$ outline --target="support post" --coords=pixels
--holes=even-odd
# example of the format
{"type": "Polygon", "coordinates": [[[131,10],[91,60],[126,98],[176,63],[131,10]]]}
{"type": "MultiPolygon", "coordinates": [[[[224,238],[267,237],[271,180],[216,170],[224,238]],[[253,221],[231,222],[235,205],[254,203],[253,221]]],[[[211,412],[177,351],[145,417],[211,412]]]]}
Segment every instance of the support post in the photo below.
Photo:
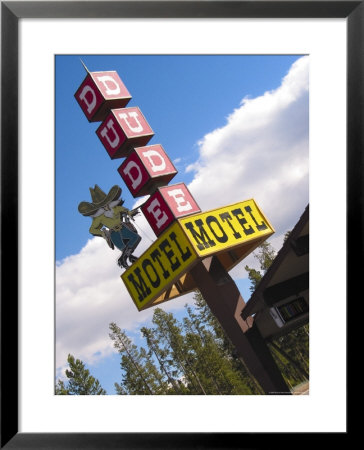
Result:
{"type": "Polygon", "coordinates": [[[220,323],[239,354],[243,359],[249,371],[255,378],[266,394],[287,394],[291,393],[266,344],[255,324],[252,317],[243,320],[240,315],[245,303],[234,281],[222,265],[217,256],[212,256],[195,265],[190,272],[206,302],[220,323]]]}

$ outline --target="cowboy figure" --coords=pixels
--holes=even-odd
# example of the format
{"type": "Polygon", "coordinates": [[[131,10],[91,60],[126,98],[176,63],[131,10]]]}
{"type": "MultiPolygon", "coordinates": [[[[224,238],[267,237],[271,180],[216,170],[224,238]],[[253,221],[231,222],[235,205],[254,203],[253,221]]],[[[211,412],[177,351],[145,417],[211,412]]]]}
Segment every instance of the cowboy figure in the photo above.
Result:
{"type": "Polygon", "coordinates": [[[127,262],[128,258],[131,263],[135,262],[137,258],[132,253],[142,239],[129,219],[135,220],[132,218],[139,213],[138,208],[130,210],[122,206],[124,202],[120,197],[122,191],[120,187],[116,185],[111,188],[107,195],[96,184],[95,187],[90,189],[92,202],[81,202],[77,208],[82,215],[91,217],[93,220],[89,230],[92,235],[103,237],[113,250],[115,245],[122,253],[118,260],[118,265],[125,268],[129,267],[127,262]]]}

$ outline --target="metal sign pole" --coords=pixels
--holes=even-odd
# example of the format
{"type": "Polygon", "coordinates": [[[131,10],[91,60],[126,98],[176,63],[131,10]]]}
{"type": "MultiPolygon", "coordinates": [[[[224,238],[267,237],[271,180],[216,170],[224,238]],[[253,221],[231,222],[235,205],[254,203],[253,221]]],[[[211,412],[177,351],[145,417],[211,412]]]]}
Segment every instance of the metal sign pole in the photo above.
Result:
{"type": "Polygon", "coordinates": [[[255,378],[266,394],[275,394],[279,395],[291,393],[265,342],[251,317],[244,321],[240,315],[245,303],[235,283],[220,262],[217,256],[212,256],[195,265],[190,272],[209,307],[220,323],[250,372],[255,378]]]}

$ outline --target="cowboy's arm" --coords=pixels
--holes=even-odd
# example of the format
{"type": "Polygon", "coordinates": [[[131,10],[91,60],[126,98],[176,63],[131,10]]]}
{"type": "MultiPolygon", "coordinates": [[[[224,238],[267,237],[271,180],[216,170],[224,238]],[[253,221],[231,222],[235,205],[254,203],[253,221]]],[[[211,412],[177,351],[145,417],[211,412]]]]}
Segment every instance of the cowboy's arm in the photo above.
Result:
{"type": "Polygon", "coordinates": [[[138,207],[132,210],[130,210],[122,206],[117,206],[119,207],[115,208],[118,213],[120,213],[120,217],[121,216],[124,214],[125,214],[132,218],[135,215],[139,213],[138,207]]]}
{"type": "Polygon", "coordinates": [[[122,211],[121,212],[130,216],[128,217],[132,217],[131,218],[138,214],[139,214],[139,208],[136,208],[132,210],[126,209],[128,208],[121,207],[122,211]]]}
{"type": "Polygon", "coordinates": [[[114,245],[112,242],[110,235],[110,231],[107,228],[101,229],[104,225],[101,219],[102,218],[94,218],[91,226],[89,231],[92,235],[103,237],[106,241],[108,245],[111,249],[114,249],[114,245]]]}
{"type": "Polygon", "coordinates": [[[137,208],[136,208],[132,210],[128,211],[129,215],[132,217],[140,213],[138,206],[137,208]]]}
{"type": "Polygon", "coordinates": [[[103,225],[99,217],[97,217],[93,219],[90,229],[89,230],[89,231],[92,235],[104,237],[104,234],[101,229],[103,225]]]}

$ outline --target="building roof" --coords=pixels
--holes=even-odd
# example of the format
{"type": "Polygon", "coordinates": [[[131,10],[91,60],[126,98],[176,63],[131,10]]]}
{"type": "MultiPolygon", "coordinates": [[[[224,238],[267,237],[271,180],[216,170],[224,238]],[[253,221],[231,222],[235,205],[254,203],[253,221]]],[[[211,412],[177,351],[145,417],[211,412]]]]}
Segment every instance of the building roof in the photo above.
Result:
{"type": "Polygon", "coordinates": [[[308,204],[299,220],[291,232],[269,268],[262,278],[254,292],[242,311],[241,315],[244,320],[250,316],[270,307],[287,298],[293,295],[298,295],[302,292],[308,289],[309,253],[309,206],[308,204]]]}

